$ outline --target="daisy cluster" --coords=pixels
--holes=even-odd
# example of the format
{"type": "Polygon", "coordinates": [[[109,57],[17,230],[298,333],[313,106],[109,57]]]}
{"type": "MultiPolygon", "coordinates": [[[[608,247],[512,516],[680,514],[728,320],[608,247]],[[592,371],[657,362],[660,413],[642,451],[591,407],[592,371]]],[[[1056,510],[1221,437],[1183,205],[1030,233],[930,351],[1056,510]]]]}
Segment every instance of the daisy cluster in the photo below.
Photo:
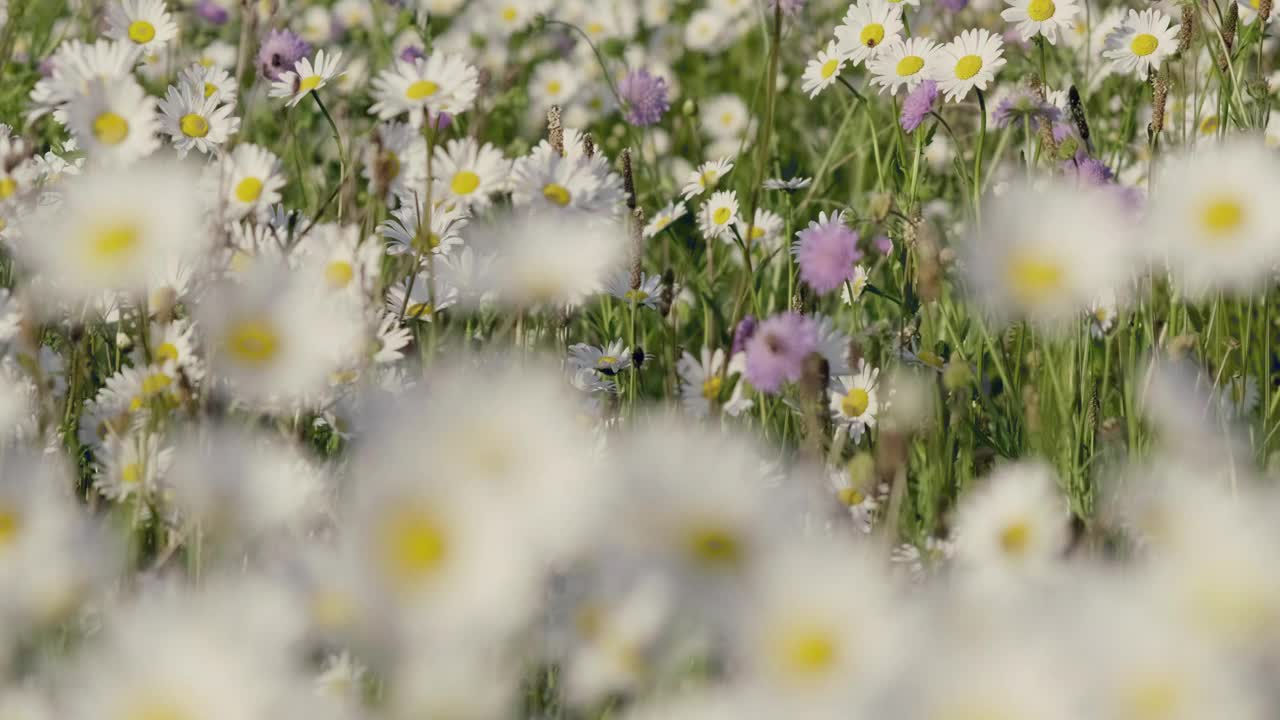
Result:
{"type": "Polygon", "coordinates": [[[1280,186],[1279,50],[1270,0],[402,0],[0,0],[0,604],[0,720],[172,720],[514,718],[1264,719],[1280,713],[1272,675],[1280,664],[1280,436],[1280,219],[1267,200],[1280,186]]]}

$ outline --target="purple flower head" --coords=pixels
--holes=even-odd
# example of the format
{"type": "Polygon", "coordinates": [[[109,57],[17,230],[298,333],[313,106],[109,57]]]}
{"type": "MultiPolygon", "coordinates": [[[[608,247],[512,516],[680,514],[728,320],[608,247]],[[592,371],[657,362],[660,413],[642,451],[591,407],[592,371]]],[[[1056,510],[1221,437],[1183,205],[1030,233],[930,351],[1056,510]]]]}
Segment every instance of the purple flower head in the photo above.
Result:
{"type": "Polygon", "coordinates": [[[837,289],[854,275],[855,263],[864,255],[857,247],[859,235],[844,224],[843,215],[837,213],[829,217],[824,213],[819,215],[819,221],[810,223],[809,227],[797,233],[798,240],[792,248],[800,269],[800,279],[820,294],[825,294],[837,289]]]}
{"type": "Polygon", "coordinates": [[[769,0],[768,10],[770,14],[774,14],[781,5],[782,15],[790,17],[798,14],[803,10],[806,0],[769,0]]]}
{"type": "Polygon", "coordinates": [[[964,10],[969,4],[968,0],[939,0],[939,6],[946,10],[953,12],[958,12],[964,10]]]}
{"type": "Polygon", "coordinates": [[[738,324],[734,332],[730,355],[733,356],[745,350],[745,346],[754,333],[757,327],[757,322],[752,315],[746,315],[738,324]]]}
{"type": "Polygon", "coordinates": [[[889,255],[893,250],[893,243],[891,239],[886,236],[881,235],[873,239],[872,244],[875,249],[882,255],[889,255]]]}
{"type": "Polygon", "coordinates": [[[210,23],[216,25],[223,25],[229,20],[229,14],[228,9],[214,0],[198,0],[194,8],[195,14],[210,23]]]}
{"type": "Polygon", "coordinates": [[[1080,184],[1095,187],[1110,184],[1113,180],[1114,175],[1111,169],[1100,160],[1089,156],[1084,149],[1079,149],[1074,158],[1065,161],[1062,165],[1062,170],[1067,177],[1074,177],[1080,184]]]}
{"type": "Polygon", "coordinates": [[[274,30],[269,33],[262,43],[257,59],[260,74],[273,81],[278,80],[283,73],[292,71],[295,64],[310,52],[310,45],[291,31],[287,30],[274,30]]]}
{"type": "Polygon", "coordinates": [[[909,133],[914,131],[923,121],[926,115],[933,111],[937,103],[939,95],[936,81],[929,79],[922,82],[908,94],[903,103],[900,120],[903,130],[909,133]]]}
{"type": "Polygon", "coordinates": [[[407,45],[400,53],[399,58],[405,61],[412,63],[418,60],[426,57],[423,49],[415,45],[407,45]]]}
{"type": "Polygon", "coordinates": [[[644,69],[630,71],[618,86],[619,93],[627,108],[626,116],[629,123],[636,126],[644,126],[656,124],[669,109],[668,88],[664,78],[653,75],[644,69]]]}
{"type": "Polygon", "coordinates": [[[451,127],[453,120],[453,114],[443,112],[433,115],[428,111],[428,121],[429,125],[437,130],[442,130],[451,127]]]}
{"type": "Polygon", "coordinates": [[[777,392],[784,382],[795,382],[801,378],[806,357],[817,349],[819,340],[818,324],[812,319],[795,313],[789,312],[774,316],[762,322],[745,346],[746,358],[745,375],[749,382],[760,391],[772,394],[777,392]]]}
{"type": "Polygon", "coordinates": [[[999,103],[993,114],[994,125],[999,128],[1004,128],[1017,121],[1021,121],[1030,124],[1042,119],[1050,123],[1056,123],[1062,114],[1058,108],[1041,99],[1037,93],[1029,89],[1024,88],[1017,91],[999,103]]]}

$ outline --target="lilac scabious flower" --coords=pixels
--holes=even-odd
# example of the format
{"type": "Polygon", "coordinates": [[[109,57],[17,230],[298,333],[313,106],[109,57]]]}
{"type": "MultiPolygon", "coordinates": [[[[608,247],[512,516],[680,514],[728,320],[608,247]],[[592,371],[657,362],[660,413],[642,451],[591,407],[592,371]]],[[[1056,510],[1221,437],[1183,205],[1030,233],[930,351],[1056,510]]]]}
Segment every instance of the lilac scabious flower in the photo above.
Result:
{"type": "Polygon", "coordinates": [[[282,74],[293,70],[295,64],[310,52],[310,45],[288,29],[271,31],[263,41],[257,58],[259,73],[272,81],[279,80],[282,74]]]}
{"type": "Polygon", "coordinates": [[[619,93],[627,108],[627,121],[636,126],[644,126],[656,124],[669,109],[668,88],[664,78],[653,75],[644,69],[630,71],[619,85],[619,93]]]}
{"type": "Polygon", "coordinates": [[[1002,128],[1008,127],[1013,122],[1021,121],[1027,123],[1029,127],[1041,118],[1052,124],[1060,120],[1061,110],[1044,100],[1034,91],[1025,88],[1017,91],[999,103],[993,114],[993,123],[995,127],[1002,128]]]}
{"type": "Polygon", "coordinates": [[[196,15],[214,25],[224,25],[229,19],[229,10],[215,0],[198,0],[194,8],[196,15]]]}
{"type": "Polygon", "coordinates": [[[914,131],[923,121],[925,116],[934,110],[939,96],[937,82],[931,79],[922,82],[908,94],[903,103],[900,120],[903,130],[909,133],[914,131]]]}
{"type": "Polygon", "coordinates": [[[939,5],[944,9],[953,12],[959,12],[965,9],[969,4],[968,0],[939,0],[939,5]]]}
{"type": "Polygon", "coordinates": [[[734,335],[731,347],[731,357],[745,350],[746,343],[750,340],[757,327],[757,322],[753,315],[746,315],[738,324],[734,331],[734,335]]]}
{"type": "Polygon", "coordinates": [[[835,290],[853,277],[856,262],[864,255],[857,247],[859,235],[845,224],[843,214],[838,212],[830,216],[820,213],[818,222],[811,222],[809,227],[797,233],[798,239],[792,248],[799,265],[800,279],[821,295],[835,290]]]}
{"type": "Polygon", "coordinates": [[[407,45],[399,54],[400,59],[412,63],[418,60],[426,57],[423,49],[415,45],[407,45]]]}
{"type": "Polygon", "coordinates": [[[772,317],[762,322],[746,343],[745,375],[749,382],[760,391],[772,394],[777,393],[784,382],[794,382],[800,379],[806,358],[818,348],[819,338],[818,324],[812,319],[793,312],[787,312],[772,317]]]}
{"type": "Polygon", "coordinates": [[[782,15],[790,17],[799,14],[805,6],[806,0],[769,0],[768,10],[770,14],[775,13],[780,5],[781,6],[782,15]]]}
{"type": "Polygon", "coordinates": [[[873,239],[872,244],[877,251],[883,255],[889,255],[893,250],[893,243],[891,239],[886,236],[881,235],[873,239]]]}

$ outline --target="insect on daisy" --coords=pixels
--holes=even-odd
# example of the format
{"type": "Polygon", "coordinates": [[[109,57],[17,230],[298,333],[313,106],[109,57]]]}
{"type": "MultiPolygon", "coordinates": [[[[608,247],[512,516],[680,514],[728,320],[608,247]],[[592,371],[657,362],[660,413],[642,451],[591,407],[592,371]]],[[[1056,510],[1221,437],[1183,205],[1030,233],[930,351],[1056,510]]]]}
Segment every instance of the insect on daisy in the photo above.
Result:
{"type": "Polygon", "coordinates": [[[985,90],[988,84],[993,81],[997,72],[1006,62],[1003,57],[1003,43],[1000,37],[985,29],[971,29],[963,32],[949,43],[939,48],[937,61],[930,75],[939,83],[939,90],[945,94],[948,101],[959,102],[975,88],[980,91],[985,90]]]}
{"type": "Polygon", "coordinates": [[[1164,59],[1176,51],[1180,25],[1173,25],[1170,17],[1159,10],[1147,9],[1140,11],[1130,9],[1122,24],[1107,36],[1103,55],[1111,61],[1114,68],[1119,72],[1132,74],[1145,79],[1150,72],[1158,70],[1164,59]]]}
{"type": "Polygon", "coordinates": [[[808,63],[802,77],[802,88],[811,98],[815,97],[837,81],[844,65],[845,59],[844,55],[838,51],[836,42],[833,40],[821,51],[816,58],[808,63]]]}
{"type": "Polygon", "coordinates": [[[855,4],[850,6],[841,25],[835,29],[838,52],[856,65],[876,56],[884,44],[898,39],[903,29],[901,6],[892,4],[884,0],[860,0],[855,4]]]}
{"type": "Polygon", "coordinates": [[[282,74],[279,80],[273,82],[269,93],[271,97],[289,98],[286,105],[290,107],[295,106],[311,92],[321,89],[330,81],[342,74],[339,70],[342,58],[342,52],[337,52],[327,56],[324,50],[320,50],[316,55],[314,63],[307,58],[303,58],[296,63],[293,70],[282,74]]]}
{"type": "Polygon", "coordinates": [[[912,90],[927,78],[937,60],[938,46],[930,37],[914,37],[901,41],[895,41],[887,44],[866,64],[872,75],[872,82],[880,86],[882,92],[896,94],[900,86],[912,90]]]}
{"type": "Polygon", "coordinates": [[[1041,35],[1051,44],[1056,44],[1059,30],[1068,31],[1073,27],[1073,18],[1080,12],[1075,0],[1004,0],[1010,7],[1002,11],[1001,16],[1008,23],[1015,24],[1021,38],[1026,41],[1037,35],[1041,35]]]}

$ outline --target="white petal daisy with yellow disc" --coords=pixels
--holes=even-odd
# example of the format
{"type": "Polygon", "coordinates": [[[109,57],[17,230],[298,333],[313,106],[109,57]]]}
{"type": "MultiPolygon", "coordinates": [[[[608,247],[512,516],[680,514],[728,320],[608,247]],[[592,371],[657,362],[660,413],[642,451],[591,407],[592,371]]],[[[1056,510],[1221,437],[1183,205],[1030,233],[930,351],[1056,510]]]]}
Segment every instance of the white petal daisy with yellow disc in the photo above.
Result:
{"type": "Polygon", "coordinates": [[[884,46],[876,56],[867,62],[867,67],[872,75],[872,82],[880,87],[882,92],[896,94],[899,88],[913,89],[929,76],[939,59],[938,44],[928,37],[914,37],[901,41],[897,40],[884,46]]]}
{"type": "Polygon", "coordinates": [[[500,150],[488,143],[480,144],[472,138],[452,139],[445,145],[435,147],[432,172],[437,184],[436,199],[447,198],[461,207],[484,208],[491,204],[493,196],[505,190],[509,180],[511,165],[500,150]]]}
{"type": "Polygon", "coordinates": [[[810,98],[815,97],[837,81],[845,63],[845,58],[837,49],[836,41],[832,40],[816,57],[807,64],[802,77],[802,90],[808,94],[810,98]]]}
{"type": "Polygon", "coordinates": [[[885,0],[860,0],[855,4],[850,6],[841,25],[835,29],[838,52],[856,65],[876,56],[882,46],[899,38],[904,29],[901,5],[889,3],[885,0]]]}
{"type": "Polygon", "coordinates": [[[945,94],[948,101],[960,102],[975,88],[982,92],[995,78],[996,74],[1006,62],[1003,56],[1003,42],[1000,37],[985,29],[967,29],[950,42],[939,48],[937,62],[932,65],[930,76],[939,84],[939,90],[945,94]]]}
{"type": "Polygon", "coordinates": [[[1107,36],[1103,53],[1117,72],[1130,74],[1145,80],[1149,72],[1158,69],[1164,60],[1177,50],[1179,25],[1173,25],[1171,17],[1156,9],[1147,9],[1140,11],[1130,9],[1122,24],[1107,36]]]}
{"type": "Polygon", "coordinates": [[[311,92],[317,91],[341,74],[340,70],[342,58],[341,51],[327,56],[324,50],[320,50],[316,55],[314,63],[306,57],[296,63],[293,70],[282,74],[279,80],[273,82],[269,93],[271,97],[289,98],[286,105],[290,107],[295,106],[311,92]]]}
{"type": "Polygon", "coordinates": [[[127,165],[151,154],[159,145],[157,134],[159,127],[156,111],[156,103],[130,75],[116,79],[90,81],[87,94],[75,98],[67,106],[68,126],[79,145],[86,151],[91,164],[127,165]]]}
{"type": "Polygon", "coordinates": [[[1076,0],[1004,0],[1010,7],[1002,11],[1001,16],[1006,22],[1015,25],[1021,38],[1026,41],[1037,35],[1043,36],[1050,44],[1056,44],[1059,30],[1065,33],[1074,28],[1074,19],[1080,10],[1076,0]]]}
{"type": "Polygon", "coordinates": [[[108,9],[108,23],[107,36],[118,41],[135,45],[148,55],[156,53],[178,35],[178,27],[169,13],[163,0],[122,0],[112,3],[108,9]]]}
{"type": "Polygon", "coordinates": [[[371,83],[376,102],[368,110],[385,121],[408,113],[412,126],[422,127],[429,113],[433,120],[440,113],[459,114],[471,109],[479,90],[478,70],[460,56],[437,52],[426,58],[410,62],[398,59],[395,65],[380,72],[371,83]]]}
{"type": "Polygon", "coordinates": [[[185,157],[188,152],[194,150],[202,154],[213,154],[239,129],[240,119],[233,115],[235,105],[221,104],[214,96],[206,97],[203,93],[185,85],[182,89],[170,85],[166,97],[158,103],[162,116],[161,130],[169,136],[180,157],[185,157]]]}
{"type": "Polygon", "coordinates": [[[216,207],[225,212],[225,218],[232,221],[251,217],[261,221],[266,219],[272,205],[280,201],[281,193],[286,181],[282,164],[274,153],[258,145],[242,142],[229,154],[220,159],[221,179],[216,207]]]}

